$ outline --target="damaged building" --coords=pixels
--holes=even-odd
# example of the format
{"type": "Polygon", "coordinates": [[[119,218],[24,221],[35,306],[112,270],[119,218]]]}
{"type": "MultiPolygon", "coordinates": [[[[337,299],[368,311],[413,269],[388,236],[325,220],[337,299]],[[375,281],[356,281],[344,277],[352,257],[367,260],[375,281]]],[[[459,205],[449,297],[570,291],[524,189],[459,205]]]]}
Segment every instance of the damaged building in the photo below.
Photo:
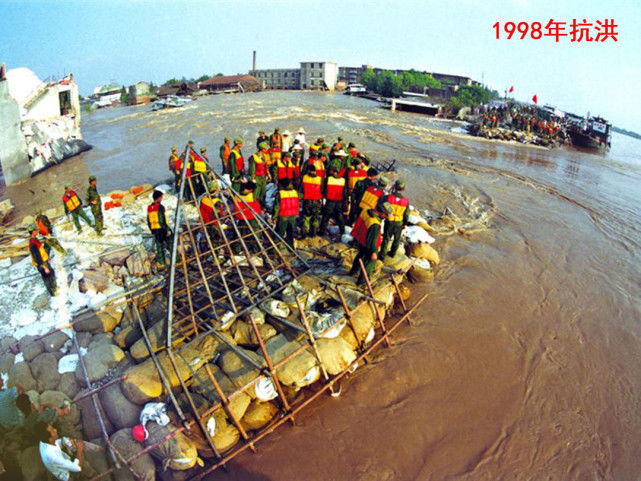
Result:
{"type": "Polygon", "coordinates": [[[80,108],[78,90],[72,74],[58,80],[43,82],[29,68],[18,68],[6,71],[3,64],[0,74],[0,160],[6,185],[17,184],[44,169],[91,148],[83,139],[80,127],[80,108]]]}

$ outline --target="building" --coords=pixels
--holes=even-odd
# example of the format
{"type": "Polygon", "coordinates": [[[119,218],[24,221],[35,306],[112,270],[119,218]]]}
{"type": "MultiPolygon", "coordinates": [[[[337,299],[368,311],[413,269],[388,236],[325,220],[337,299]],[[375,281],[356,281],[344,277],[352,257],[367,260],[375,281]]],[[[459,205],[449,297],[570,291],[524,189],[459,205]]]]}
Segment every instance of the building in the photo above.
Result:
{"type": "Polygon", "coordinates": [[[264,69],[262,70],[254,70],[251,73],[258,81],[262,89],[300,89],[300,69],[264,69]]]}
{"type": "Polygon", "coordinates": [[[469,77],[449,74],[437,73],[433,72],[429,74],[434,78],[443,84],[450,85],[466,85],[470,86],[475,85],[480,85],[480,83],[474,80],[469,77]]]}
{"type": "Polygon", "coordinates": [[[364,67],[339,67],[338,74],[338,80],[347,83],[345,84],[359,83],[364,67]]]}
{"type": "Polygon", "coordinates": [[[103,107],[114,105],[120,103],[121,95],[121,87],[116,83],[112,83],[104,86],[99,86],[94,89],[92,97],[95,101],[93,105],[98,108],[103,107]]]}
{"type": "Polygon", "coordinates": [[[4,65],[0,70],[0,160],[7,185],[15,184],[44,169],[90,148],[82,139],[80,128],[80,108],[78,88],[71,74],[61,79],[44,83],[29,68],[15,68],[4,73],[4,65]]]}
{"type": "Polygon", "coordinates": [[[190,96],[195,94],[198,90],[198,85],[195,83],[185,83],[183,82],[170,85],[166,85],[159,88],[158,93],[157,92],[158,97],[177,96],[190,96]]]}
{"type": "Polygon", "coordinates": [[[243,92],[260,90],[260,86],[258,81],[254,76],[246,74],[247,75],[221,76],[213,77],[198,83],[198,87],[209,92],[226,91],[239,91],[243,92]]]}
{"type": "Polygon", "coordinates": [[[335,90],[338,77],[338,65],[333,62],[300,62],[300,89],[304,90],[308,89],[313,90],[335,90]]]}
{"type": "Polygon", "coordinates": [[[142,81],[128,87],[128,96],[129,94],[128,103],[130,105],[135,105],[147,103],[151,102],[151,98],[153,94],[153,91],[151,87],[147,82],[142,81]]]}

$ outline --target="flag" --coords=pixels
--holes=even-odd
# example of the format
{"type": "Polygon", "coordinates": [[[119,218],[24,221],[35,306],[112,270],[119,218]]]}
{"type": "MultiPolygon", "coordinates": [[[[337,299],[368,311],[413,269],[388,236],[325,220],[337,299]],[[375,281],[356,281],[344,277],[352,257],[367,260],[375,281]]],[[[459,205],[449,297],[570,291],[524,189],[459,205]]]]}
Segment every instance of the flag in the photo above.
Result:
{"type": "Polygon", "coordinates": [[[532,98],[532,100],[536,105],[538,101],[538,99],[536,93],[532,98]]]}
{"type": "Polygon", "coordinates": [[[511,86],[508,91],[510,93],[512,93],[514,90],[514,86],[511,86]]]}

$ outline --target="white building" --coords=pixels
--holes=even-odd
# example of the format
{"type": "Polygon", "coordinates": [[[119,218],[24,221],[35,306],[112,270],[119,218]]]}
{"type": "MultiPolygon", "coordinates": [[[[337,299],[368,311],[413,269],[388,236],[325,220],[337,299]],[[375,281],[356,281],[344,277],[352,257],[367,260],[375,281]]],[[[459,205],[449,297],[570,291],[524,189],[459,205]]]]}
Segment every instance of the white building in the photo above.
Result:
{"type": "Polygon", "coordinates": [[[300,62],[300,89],[322,90],[326,89],[332,91],[336,88],[338,73],[338,65],[334,62],[300,62]]]}
{"type": "Polygon", "coordinates": [[[262,69],[260,70],[255,70],[250,72],[258,81],[262,89],[299,89],[300,81],[300,69],[262,69]]]}

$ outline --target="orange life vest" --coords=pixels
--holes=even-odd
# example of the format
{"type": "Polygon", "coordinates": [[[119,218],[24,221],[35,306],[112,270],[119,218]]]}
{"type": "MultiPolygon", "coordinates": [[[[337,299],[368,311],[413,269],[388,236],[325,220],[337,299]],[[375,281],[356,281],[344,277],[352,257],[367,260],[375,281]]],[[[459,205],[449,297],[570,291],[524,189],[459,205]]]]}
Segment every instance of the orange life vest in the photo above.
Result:
{"type": "Polygon", "coordinates": [[[40,235],[47,236],[50,234],[50,233],[44,222],[38,219],[36,219],[36,224],[38,228],[40,235]]]}
{"type": "Polygon", "coordinates": [[[322,195],[321,184],[322,180],[320,176],[313,177],[309,175],[305,175],[302,180],[303,186],[303,200],[322,200],[322,195]]]}
{"type": "Polygon", "coordinates": [[[72,190],[70,195],[68,197],[65,193],[62,197],[62,199],[68,211],[71,212],[75,211],[80,205],[80,201],[76,193],[72,190]]]}
{"type": "Polygon", "coordinates": [[[367,172],[363,169],[354,169],[348,171],[348,192],[352,192],[357,182],[362,180],[367,177],[367,172]]]}
{"type": "Polygon", "coordinates": [[[243,220],[243,219],[250,220],[255,218],[254,214],[247,205],[248,204],[258,215],[262,212],[261,208],[258,202],[254,198],[254,193],[249,193],[244,195],[241,195],[235,199],[235,215],[236,219],[243,220]]]}
{"type": "Polygon", "coordinates": [[[324,163],[321,159],[317,158],[309,158],[308,161],[310,166],[312,165],[315,167],[317,176],[322,179],[325,175],[325,168],[324,163]]]}
{"type": "Polygon", "coordinates": [[[327,179],[327,188],[326,197],[328,201],[343,201],[343,195],[346,182],[345,178],[341,178],[335,177],[330,175],[327,179]]]}
{"type": "MultiPolygon", "coordinates": [[[[367,210],[364,210],[357,219],[352,230],[351,234],[358,243],[364,247],[367,247],[367,236],[369,228],[376,223],[380,226],[381,222],[379,218],[370,216],[367,210]]],[[[377,247],[381,247],[381,240],[380,228],[377,240],[377,247]]]]}
{"type": "MultiPolygon", "coordinates": [[[[147,211],[147,215],[150,226],[152,230],[157,230],[162,228],[159,216],[159,212],[160,202],[155,202],[148,206],[147,211]]],[[[167,224],[166,217],[166,212],[165,215],[165,224],[167,224]]]]}
{"type": "Polygon", "coordinates": [[[279,190],[280,200],[280,206],[279,217],[297,217],[299,214],[299,199],[297,191],[293,189],[289,189],[285,190],[279,190]]]}
{"type": "MultiPolygon", "coordinates": [[[[39,252],[42,262],[43,263],[47,262],[49,258],[47,251],[45,250],[43,245],[37,239],[33,238],[32,237],[29,241],[29,245],[35,245],[37,248],[39,252]]],[[[38,267],[38,264],[32,256],[32,262],[35,267],[38,267]]]]}
{"type": "Polygon", "coordinates": [[[391,194],[387,197],[387,201],[392,208],[392,213],[389,217],[389,222],[402,222],[405,212],[408,207],[408,197],[398,196],[391,194]]]}
{"type": "Polygon", "coordinates": [[[379,199],[383,193],[383,189],[382,189],[374,185],[372,185],[366,189],[361,200],[359,204],[359,208],[364,209],[374,209],[376,206],[379,199]]]}

